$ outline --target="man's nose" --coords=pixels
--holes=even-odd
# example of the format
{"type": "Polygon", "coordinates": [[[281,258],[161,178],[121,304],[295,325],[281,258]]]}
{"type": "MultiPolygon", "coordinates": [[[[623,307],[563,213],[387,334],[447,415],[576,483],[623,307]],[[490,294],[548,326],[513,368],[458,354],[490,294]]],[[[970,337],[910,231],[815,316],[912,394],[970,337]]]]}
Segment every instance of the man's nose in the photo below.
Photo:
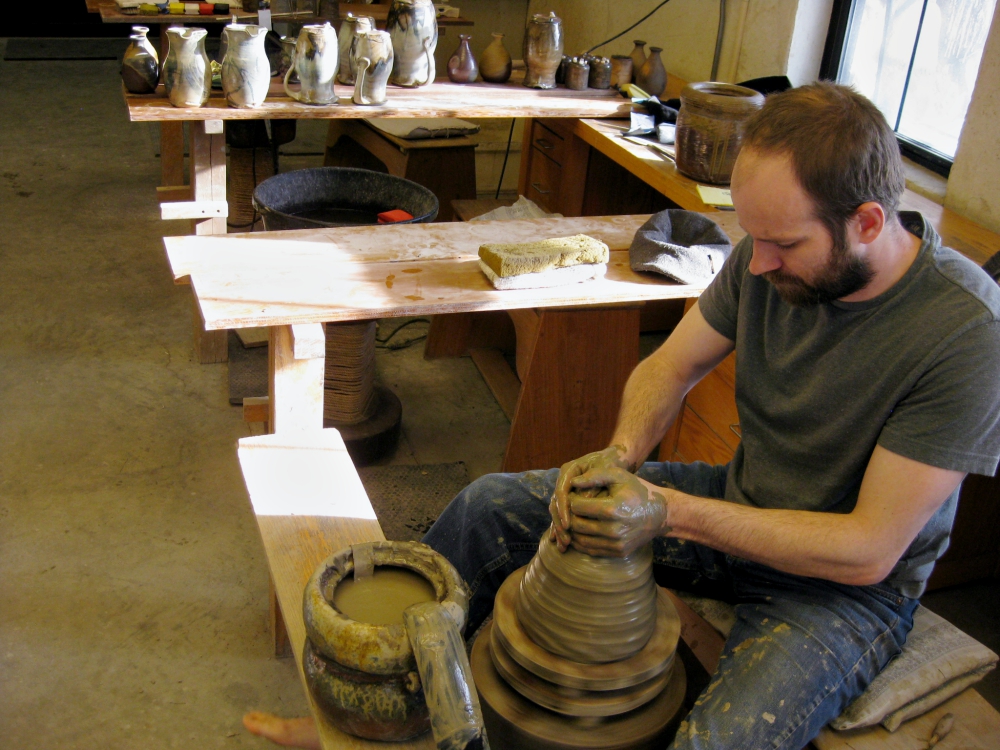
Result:
{"type": "Polygon", "coordinates": [[[758,275],[781,268],[781,261],[776,250],[768,247],[765,243],[754,242],[752,254],[748,269],[752,274],[758,275]]]}

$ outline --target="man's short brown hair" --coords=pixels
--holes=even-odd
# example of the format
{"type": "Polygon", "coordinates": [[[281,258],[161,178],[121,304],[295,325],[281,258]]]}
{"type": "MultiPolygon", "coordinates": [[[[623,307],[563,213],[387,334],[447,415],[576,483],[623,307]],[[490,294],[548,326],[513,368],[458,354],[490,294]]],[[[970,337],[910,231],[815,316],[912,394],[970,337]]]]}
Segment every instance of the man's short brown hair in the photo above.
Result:
{"type": "Polygon", "coordinates": [[[764,153],[788,154],[801,185],[815,202],[817,218],[824,223],[837,245],[846,242],[846,224],[861,204],[871,201],[880,203],[889,220],[896,215],[900,198],[905,188],[905,177],[897,139],[880,110],[869,100],[850,87],[827,82],[819,82],[768,96],[763,107],[747,121],[744,133],[743,147],[764,153]]]}

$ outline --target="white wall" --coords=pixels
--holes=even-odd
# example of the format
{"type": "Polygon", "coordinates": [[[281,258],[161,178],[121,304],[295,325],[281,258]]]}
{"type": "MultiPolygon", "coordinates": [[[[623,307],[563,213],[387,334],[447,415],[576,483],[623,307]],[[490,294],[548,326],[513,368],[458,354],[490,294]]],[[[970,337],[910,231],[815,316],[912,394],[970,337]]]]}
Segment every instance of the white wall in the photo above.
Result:
{"type": "Polygon", "coordinates": [[[1000,6],[994,15],[971,102],[948,183],[945,206],[963,215],[994,232],[1000,233],[1000,112],[1000,6]]]}

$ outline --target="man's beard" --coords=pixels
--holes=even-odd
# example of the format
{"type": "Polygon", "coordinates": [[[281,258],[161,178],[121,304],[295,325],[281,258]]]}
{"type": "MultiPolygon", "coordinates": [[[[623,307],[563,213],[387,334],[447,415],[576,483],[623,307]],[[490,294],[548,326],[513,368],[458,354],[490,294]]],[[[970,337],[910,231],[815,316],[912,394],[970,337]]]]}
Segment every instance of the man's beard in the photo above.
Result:
{"type": "Polygon", "coordinates": [[[834,240],[829,260],[816,279],[808,283],[797,277],[777,270],[763,273],[764,278],[771,283],[782,300],[789,304],[802,307],[828,303],[854,293],[864,288],[874,276],[874,272],[867,260],[851,254],[846,243],[846,238],[841,237],[834,240]]]}

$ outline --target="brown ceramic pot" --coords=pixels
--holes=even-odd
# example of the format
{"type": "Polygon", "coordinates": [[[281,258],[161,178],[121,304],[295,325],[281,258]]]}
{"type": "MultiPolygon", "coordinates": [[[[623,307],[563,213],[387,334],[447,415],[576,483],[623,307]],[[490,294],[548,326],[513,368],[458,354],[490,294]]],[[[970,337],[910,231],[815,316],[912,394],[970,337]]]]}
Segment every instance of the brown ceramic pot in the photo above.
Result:
{"type": "Polygon", "coordinates": [[[563,36],[562,21],[551,11],[548,15],[535,14],[528,24],[524,40],[524,58],[527,68],[524,85],[532,88],[547,89],[556,88],[555,75],[563,54],[563,36]]]}
{"type": "Polygon", "coordinates": [[[483,80],[492,83],[503,83],[510,79],[512,71],[512,60],[503,43],[504,34],[495,32],[492,34],[493,40],[484,51],[479,60],[479,71],[483,80]]]}
{"type": "Polygon", "coordinates": [[[645,48],[646,42],[641,40],[633,40],[634,47],[632,51],[629,55],[633,62],[632,71],[632,82],[636,80],[639,71],[642,67],[646,59],[645,48]]]}
{"type": "Polygon", "coordinates": [[[667,74],[660,57],[661,48],[655,47],[650,47],[650,54],[637,74],[636,79],[636,84],[651,96],[661,97],[666,87],[667,74]]]}
{"type": "Polygon", "coordinates": [[[633,67],[633,61],[629,56],[623,55],[616,55],[611,58],[611,85],[616,88],[620,88],[632,81],[633,67]]]}
{"type": "Polygon", "coordinates": [[[701,183],[728,184],[742,143],[745,120],[763,105],[764,96],[748,88],[726,83],[704,82],[688,84],[681,93],[682,106],[679,112],[676,127],[676,163],[679,171],[701,183]]]}
{"type": "Polygon", "coordinates": [[[470,46],[471,35],[459,35],[460,42],[458,47],[449,59],[447,65],[447,73],[450,80],[456,83],[470,83],[475,81],[480,71],[470,46]]]}

